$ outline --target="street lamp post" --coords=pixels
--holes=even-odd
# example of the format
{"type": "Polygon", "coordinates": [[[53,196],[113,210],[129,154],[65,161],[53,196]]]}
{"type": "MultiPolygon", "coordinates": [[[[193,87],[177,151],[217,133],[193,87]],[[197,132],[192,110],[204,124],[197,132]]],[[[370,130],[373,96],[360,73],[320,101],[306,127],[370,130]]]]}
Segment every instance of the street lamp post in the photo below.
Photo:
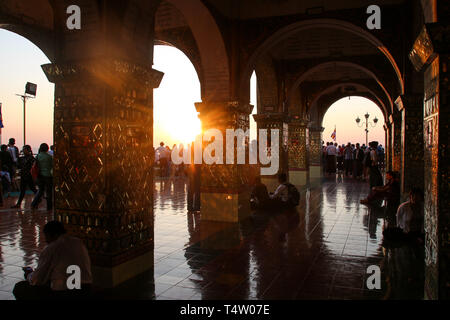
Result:
{"type": "Polygon", "coordinates": [[[369,119],[370,115],[367,113],[363,116],[365,117],[365,121],[361,123],[361,118],[360,120],[359,115],[355,120],[358,126],[359,127],[363,127],[365,124],[366,142],[366,147],[368,144],[368,136],[369,130],[368,128],[370,123],[371,127],[375,127],[378,121],[379,120],[375,117],[373,120],[373,123],[369,121],[369,119]]]}
{"type": "Polygon", "coordinates": [[[35,84],[28,82],[27,83],[25,87],[25,92],[22,96],[22,94],[15,94],[18,96],[23,100],[23,145],[26,145],[26,103],[27,99],[34,98],[35,98],[36,94],[36,88],[37,88],[36,84],[35,84]]]}

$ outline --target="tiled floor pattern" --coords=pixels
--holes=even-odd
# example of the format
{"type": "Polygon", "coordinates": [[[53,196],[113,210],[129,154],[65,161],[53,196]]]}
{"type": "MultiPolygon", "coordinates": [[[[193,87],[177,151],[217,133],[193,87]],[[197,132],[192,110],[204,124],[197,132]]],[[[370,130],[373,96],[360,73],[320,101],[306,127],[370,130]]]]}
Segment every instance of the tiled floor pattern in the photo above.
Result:
{"type": "MultiPolygon", "coordinates": [[[[367,269],[369,265],[383,265],[383,255],[381,243],[382,220],[369,214],[368,208],[359,204],[359,200],[367,195],[368,187],[365,183],[348,180],[326,181],[319,186],[303,191],[301,202],[296,212],[288,216],[259,213],[240,224],[218,223],[200,221],[200,213],[186,213],[186,185],[184,179],[155,179],[154,195],[155,229],[154,269],[123,284],[105,296],[111,295],[115,298],[164,299],[351,299],[381,299],[384,294],[385,282],[380,290],[366,290],[367,269]]],[[[40,229],[51,217],[51,213],[45,211],[11,210],[12,200],[6,199],[4,207],[0,212],[0,299],[14,299],[11,293],[14,283],[22,278],[22,265],[35,265],[38,253],[44,245],[40,229]]],[[[26,198],[25,207],[29,207],[30,198],[26,198]]]]}

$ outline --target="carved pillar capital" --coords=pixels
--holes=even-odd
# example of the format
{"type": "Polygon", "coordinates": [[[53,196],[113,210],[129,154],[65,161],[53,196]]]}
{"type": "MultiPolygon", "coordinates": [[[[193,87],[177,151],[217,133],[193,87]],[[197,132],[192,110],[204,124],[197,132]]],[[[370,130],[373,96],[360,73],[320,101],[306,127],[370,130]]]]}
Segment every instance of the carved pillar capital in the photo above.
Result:
{"type": "Polygon", "coordinates": [[[241,128],[241,129],[245,130],[249,128],[249,115],[253,111],[254,106],[250,104],[237,101],[219,102],[214,102],[208,101],[206,102],[199,102],[194,104],[198,113],[199,111],[199,117],[202,123],[202,128],[205,130],[213,128],[221,130],[224,130],[228,128],[233,129],[241,128]]]}
{"type": "Polygon", "coordinates": [[[159,87],[161,81],[164,73],[154,69],[149,66],[142,65],[127,61],[118,59],[99,59],[97,60],[91,60],[59,63],[43,64],[42,68],[49,81],[53,83],[67,83],[80,81],[99,82],[111,87],[116,88],[122,87],[123,85],[140,87],[148,90],[152,90],[159,87]]]}

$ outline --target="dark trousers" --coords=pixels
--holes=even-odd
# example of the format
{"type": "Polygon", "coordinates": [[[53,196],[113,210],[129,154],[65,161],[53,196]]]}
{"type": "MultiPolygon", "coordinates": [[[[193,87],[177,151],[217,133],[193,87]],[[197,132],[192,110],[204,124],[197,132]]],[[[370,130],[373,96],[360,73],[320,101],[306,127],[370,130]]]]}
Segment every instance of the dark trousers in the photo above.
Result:
{"type": "Polygon", "coordinates": [[[20,182],[20,193],[17,204],[19,207],[21,203],[25,195],[25,194],[27,187],[35,194],[37,193],[37,188],[36,190],[35,184],[32,178],[31,177],[27,178],[25,177],[21,177],[20,182]]]}
{"type": "Polygon", "coordinates": [[[351,159],[346,159],[344,163],[345,163],[345,175],[348,176],[350,174],[352,174],[353,168],[353,160],[351,159]]]}
{"type": "Polygon", "coordinates": [[[167,176],[168,174],[168,159],[166,158],[161,158],[159,159],[160,163],[160,176],[167,176]]]}
{"type": "Polygon", "coordinates": [[[88,299],[92,297],[92,288],[90,284],[82,284],[81,289],[68,290],[62,291],[55,291],[51,290],[49,286],[34,286],[30,285],[28,281],[23,281],[16,283],[13,292],[16,300],[67,300],[88,299]]]}
{"type": "Polygon", "coordinates": [[[53,177],[49,177],[39,176],[38,179],[38,185],[39,189],[32,202],[31,206],[35,208],[38,206],[45,191],[46,195],[47,205],[47,210],[52,210],[53,206],[53,177]]]}

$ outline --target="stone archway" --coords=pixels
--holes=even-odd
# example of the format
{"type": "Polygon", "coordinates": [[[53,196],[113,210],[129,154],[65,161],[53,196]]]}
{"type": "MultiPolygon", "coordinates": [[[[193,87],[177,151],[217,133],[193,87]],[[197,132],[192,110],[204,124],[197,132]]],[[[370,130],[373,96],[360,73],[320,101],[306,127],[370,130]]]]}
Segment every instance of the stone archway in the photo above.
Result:
{"type": "Polygon", "coordinates": [[[178,9],[185,19],[192,33],[196,43],[200,57],[202,69],[203,86],[202,93],[202,99],[204,102],[209,101],[228,101],[230,93],[230,76],[228,56],[222,34],[214,18],[206,6],[199,0],[190,1],[178,0],[168,0],[166,1],[178,9]]]}
{"type": "Polygon", "coordinates": [[[403,77],[396,61],[386,46],[374,36],[365,30],[353,24],[346,21],[333,19],[314,19],[312,20],[306,20],[291,24],[276,31],[264,40],[251,55],[242,71],[240,81],[240,88],[246,88],[245,83],[249,82],[251,71],[257,62],[263,54],[290,36],[298,32],[318,28],[328,28],[336,30],[344,31],[362,38],[376,48],[380,54],[384,56],[390,64],[397,80],[397,86],[399,94],[404,93],[404,86],[403,77]]]}

